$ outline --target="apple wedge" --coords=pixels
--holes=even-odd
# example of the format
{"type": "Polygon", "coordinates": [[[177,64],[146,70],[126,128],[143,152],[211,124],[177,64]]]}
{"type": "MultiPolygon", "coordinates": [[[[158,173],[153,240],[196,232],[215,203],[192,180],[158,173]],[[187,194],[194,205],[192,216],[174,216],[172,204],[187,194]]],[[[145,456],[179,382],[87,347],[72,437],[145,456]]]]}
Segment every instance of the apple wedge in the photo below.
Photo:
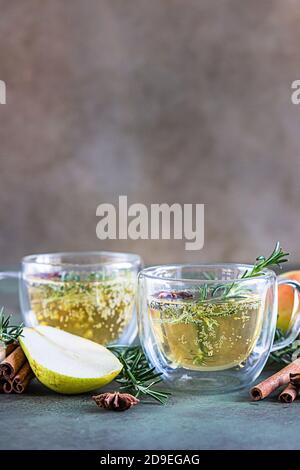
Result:
{"type": "Polygon", "coordinates": [[[107,348],[89,340],[49,326],[38,326],[34,328],[25,327],[19,341],[24,352],[36,377],[47,387],[59,393],[68,394],[76,394],[90,391],[103,386],[112,381],[120,372],[122,368],[122,364],[107,348]]]}

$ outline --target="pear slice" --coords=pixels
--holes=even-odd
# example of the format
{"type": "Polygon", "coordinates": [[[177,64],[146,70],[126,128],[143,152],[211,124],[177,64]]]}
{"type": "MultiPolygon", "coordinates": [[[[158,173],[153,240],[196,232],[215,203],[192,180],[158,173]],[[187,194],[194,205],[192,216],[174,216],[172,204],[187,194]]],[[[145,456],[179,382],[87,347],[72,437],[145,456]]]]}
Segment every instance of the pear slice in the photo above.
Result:
{"type": "Polygon", "coordinates": [[[59,393],[68,394],[73,394],[87,392],[103,386],[112,381],[121,371],[122,365],[115,355],[110,352],[107,348],[89,340],[49,326],[38,326],[34,328],[25,327],[19,341],[24,352],[36,377],[47,387],[59,393]]]}

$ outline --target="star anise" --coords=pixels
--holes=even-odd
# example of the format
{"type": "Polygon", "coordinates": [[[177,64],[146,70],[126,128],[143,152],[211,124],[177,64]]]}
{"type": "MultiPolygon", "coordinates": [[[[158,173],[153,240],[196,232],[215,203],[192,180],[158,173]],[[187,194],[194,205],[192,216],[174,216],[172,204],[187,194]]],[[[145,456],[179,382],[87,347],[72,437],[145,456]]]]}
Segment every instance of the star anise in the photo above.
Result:
{"type": "Polygon", "coordinates": [[[166,291],[162,291],[156,294],[158,299],[178,299],[182,300],[189,299],[193,298],[193,294],[186,291],[172,291],[168,292],[166,291]]]}
{"type": "Polygon", "coordinates": [[[107,392],[93,397],[92,398],[96,403],[99,407],[116,411],[124,411],[139,403],[138,399],[132,395],[128,393],[111,392],[107,392]]]}

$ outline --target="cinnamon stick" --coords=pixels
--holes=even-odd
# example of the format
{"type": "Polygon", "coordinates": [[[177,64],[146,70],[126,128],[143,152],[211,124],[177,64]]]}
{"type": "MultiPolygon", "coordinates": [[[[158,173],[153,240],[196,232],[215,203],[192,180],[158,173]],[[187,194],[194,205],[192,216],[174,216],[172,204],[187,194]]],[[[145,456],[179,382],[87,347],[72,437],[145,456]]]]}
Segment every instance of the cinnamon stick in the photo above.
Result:
{"type": "Polygon", "coordinates": [[[297,389],[299,390],[300,388],[300,373],[291,373],[290,376],[290,380],[291,384],[293,384],[296,388],[297,389]]]}
{"type": "Polygon", "coordinates": [[[296,388],[293,384],[289,383],[287,387],[281,392],[278,398],[281,402],[288,403],[289,403],[293,402],[296,398],[298,394],[298,392],[296,388]]]}
{"type": "Polygon", "coordinates": [[[10,353],[0,364],[0,376],[4,377],[6,380],[11,379],[13,378],[15,374],[19,371],[25,362],[26,361],[26,357],[23,351],[20,346],[19,346],[10,353]]]}
{"type": "Polygon", "coordinates": [[[257,401],[265,398],[269,395],[275,390],[279,387],[286,384],[290,382],[290,374],[296,373],[300,371],[300,358],[294,361],[272,376],[255,386],[250,390],[250,394],[253,400],[257,401]]]}
{"type": "Polygon", "coordinates": [[[7,394],[12,393],[13,389],[12,385],[12,381],[8,379],[4,381],[3,386],[3,392],[7,394]]]}
{"type": "Polygon", "coordinates": [[[6,357],[10,355],[18,346],[19,345],[18,342],[14,342],[9,344],[6,346],[5,354],[6,352],[6,357]]]}
{"type": "Polygon", "coordinates": [[[19,394],[23,393],[26,389],[29,383],[33,377],[33,373],[27,360],[20,370],[15,376],[12,381],[12,385],[13,391],[19,394]]]}

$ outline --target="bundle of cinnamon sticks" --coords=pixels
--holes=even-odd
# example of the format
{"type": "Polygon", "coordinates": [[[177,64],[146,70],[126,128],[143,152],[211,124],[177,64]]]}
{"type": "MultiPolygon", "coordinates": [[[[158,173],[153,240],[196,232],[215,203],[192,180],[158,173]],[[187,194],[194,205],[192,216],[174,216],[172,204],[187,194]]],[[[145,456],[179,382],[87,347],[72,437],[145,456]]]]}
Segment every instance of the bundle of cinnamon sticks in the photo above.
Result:
{"type": "Polygon", "coordinates": [[[297,397],[300,389],[300,358],[294,361],[288,365],[278,372],[274,374],[251,389],[250,392],[252,399],[256,401],[261,400],[269,396],[273,392],[283,386],[286,386],[281,392],[278,397],[279,401],[286,403],[290,403],[294,401],[297,397]]]}
{"type": "Polygon", "coordinates": [[[19,344],[16,342],[9,344],[6,348],[6,356],[0,364],[0,393],[12,393],[12,392],[20,394],[26,390],[31,380],[34,376],[26,357],[19,344]]]}

